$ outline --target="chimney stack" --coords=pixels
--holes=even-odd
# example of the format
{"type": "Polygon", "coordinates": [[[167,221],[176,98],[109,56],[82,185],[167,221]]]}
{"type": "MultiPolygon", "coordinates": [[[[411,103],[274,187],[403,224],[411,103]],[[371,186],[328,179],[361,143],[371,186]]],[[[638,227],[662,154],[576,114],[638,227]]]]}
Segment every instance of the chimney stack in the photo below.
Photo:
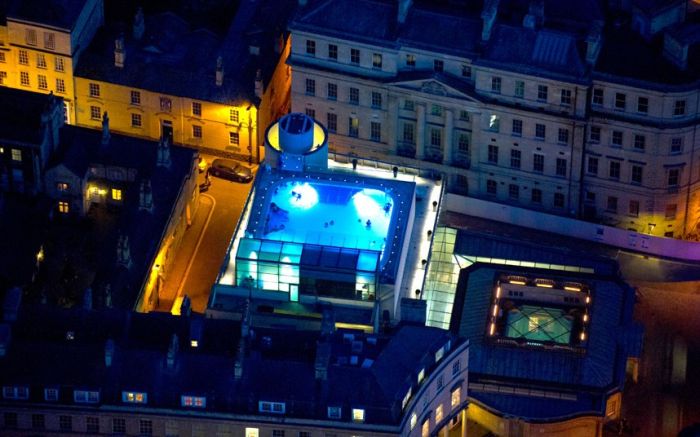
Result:
{"type": "Polygon", "coordinates": [[[523,20],[523,27],[530,29],[536,29],[542,26],[544,22],[544,0],[530,0],[528,14],[526,14],[523,20]]]}
{"type": "Polygon", "coordinates": [[[141,180],[139,194],[139,210],[144,211],[153,212],[153,199],[151,183],[149,179],[141,180]]]}
{"type": "Polygon", "coordinates": [[[104,353],[105,355],[105,366],[109,368],[112,364],[115,351],[115,344],[113,340],[112,339],[108,339],[105,343],[104,353]]]}
{"type": "Polygon", "coordinates": [[[256,97],[257,97],[262,100],[263,92],[263,86],[262,73],[260,69],[257,69],[254,84],[254,89],[256,97]]]}
{"type": "Polygon", "coordinates": [[[223,84],[224,73],[223,60],[222,56],[218,56],[217,59],[216,63],[216,67],[215,80],[216,86],[222,86],[223,84]]]}
{"type": "Polygon", "coordinates": [[[109,123],[109,119],[107,111],[106,110],[103,114],[102,125],[102,133],[101,144],[102,148],[104,148],[109,144],[110,138],[109,123]]]}
{"type": "Polygon", "coordinates": [[[132,33],[134,40],[138,41],[142,38],[145,31],[145,23],[143,11],[142,7],[138,7],[134,20],[132,33]]]}
{"type": "Polygon", "coordinates": [[[117,264],[127,268],[128,270],[132,264],[132,260],[130,254],[130,250],[129,239],[127,235],[120,234],[117,245],[117,264]]]}
{"type": "Polygon", "coordinates": [[[170,156],[169,137],[161,137],[161,141],[160,139],[157,150],[157,159],[156,166],[159,167],[170,168],[172,162],[170,156]]]}
{"type": "Polygon", "coordinates": [[[92,310],[93,306],[93,296],[92,289],[89,287],[85,289],[83,296],[83,308],[86,310],[92,310]]]}
{"type": "Polygon", "coordinates": [[[483,25],[482,30],[482,38],[481,36],[482,43],[486,43],[490,40],[492,31],[496,20],[498,10],[499,0],[485,0],[484,5],[481,16],[483,25]]]}
{"type": "Polygon", "coordinates": [[[591,66],[595,66],[597,59],[601,49],[602,41],[602,33],[603,23],[600,21],[594,21],[592,24],[588,34],[586,38],[586,63],[591,66]]]}
{"type": "Polygon", "coordinates": [[[124,67],[126,52],[125,54],[124,42],[124,38],[121,34],[115,41],[115,48],[114,52],[115,66],[118,68],[122,68],[124,67]]]}
{"type": "Polygon", "coordinates": [[[408,13],[412,4],[412,0],[398,0],[398,14],[397,19],[398,23],[402,24],[405,23],[408,13]]]}
{"type": "Polygon", "coordinates": [[[168,349],[166,361],[167,368],[172,371],[175,367],[179,346],[179,339],[176,333],[171,336],[171,341],[168,349]]]}

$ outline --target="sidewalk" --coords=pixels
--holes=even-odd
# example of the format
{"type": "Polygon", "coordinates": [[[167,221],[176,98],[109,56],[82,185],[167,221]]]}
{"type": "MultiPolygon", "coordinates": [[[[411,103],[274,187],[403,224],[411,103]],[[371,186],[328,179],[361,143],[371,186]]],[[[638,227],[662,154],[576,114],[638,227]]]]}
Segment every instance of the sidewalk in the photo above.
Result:
{"type": "Polygon", "coordinates": [[[200,195],[199,200],[199,207],[194,217],[190,226],[186,231],[173,263],[162,288],[159,294],[159,304],[156,311],[163,311],[170,312],[181,284],[186,278],[184,277],[191,259],[194,257],[198,242],[205,231],[208,220],[213,211],[214,206],[214,202],[213,198],[207,195],[200,195]]]}

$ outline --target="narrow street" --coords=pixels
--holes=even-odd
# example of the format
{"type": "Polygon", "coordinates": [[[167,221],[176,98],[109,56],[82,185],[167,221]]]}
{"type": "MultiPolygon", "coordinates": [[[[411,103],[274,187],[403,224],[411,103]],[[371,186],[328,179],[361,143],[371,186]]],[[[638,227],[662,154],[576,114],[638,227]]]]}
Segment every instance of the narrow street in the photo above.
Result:
{"type": "MultiPolygon", "coordinates": [[[[193,311],[202,313],[206,308],[211,288],[218,274],[235,227],[253,183],[244,184],[213,177],[211,177],[211,186],[201,194],[199,209],[177,255],[172,270],[161,294],[158,311],[172,311],[173,305],[179,306],[182,297],[186,295],[190,297],[193,311]]],[[[216,157],[204,156],[209,165],[216,157]]],[[[204,183],[204,174],[199,174],[199,184],[204,183]]]]}

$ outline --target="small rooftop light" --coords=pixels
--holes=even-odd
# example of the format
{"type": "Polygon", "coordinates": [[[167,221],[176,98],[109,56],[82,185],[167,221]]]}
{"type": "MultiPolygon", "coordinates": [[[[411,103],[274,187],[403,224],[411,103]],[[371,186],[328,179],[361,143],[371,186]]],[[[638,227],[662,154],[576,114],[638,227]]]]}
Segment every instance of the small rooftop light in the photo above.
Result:
{"type": "Polygon", "coordinates": [[[572,286],[565,286],[564,289],[568,291],[580,292],[581,290],[581,288],[580,287],[572,286]]]}
{"type": "Polygon", "coordinates": [[[191,347],[193,348],[197,348],[198,346],[198,341],[196,340],[191,340],[191,347]]]}
{"type": "Polygon", "coordinates": [[[526,285],[526,282],[521,280],[515,279],[510,279],[509,282],[510,284],[521,285],[526,285]]]}
{"type": "Polygon", "coordinates": [[[75,332],[73,331],[67,331],[66,334],[66,340],[67,340],[71,341],[75,339],[75,332]]]}

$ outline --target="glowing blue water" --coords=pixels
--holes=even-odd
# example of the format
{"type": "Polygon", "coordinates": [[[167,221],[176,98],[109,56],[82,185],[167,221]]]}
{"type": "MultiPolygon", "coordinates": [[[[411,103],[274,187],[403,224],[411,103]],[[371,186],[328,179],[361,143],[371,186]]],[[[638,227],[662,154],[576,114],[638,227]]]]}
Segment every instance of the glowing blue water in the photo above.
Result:
{"type": "Polygon", "coordinates": [[[264,229],[264,238],[275,240],[366,249],[383,250],[391,222],[394,203],[393,197],[382,190],[302,182],[287,182],[280,185],[272,196],[264,229]]]}

